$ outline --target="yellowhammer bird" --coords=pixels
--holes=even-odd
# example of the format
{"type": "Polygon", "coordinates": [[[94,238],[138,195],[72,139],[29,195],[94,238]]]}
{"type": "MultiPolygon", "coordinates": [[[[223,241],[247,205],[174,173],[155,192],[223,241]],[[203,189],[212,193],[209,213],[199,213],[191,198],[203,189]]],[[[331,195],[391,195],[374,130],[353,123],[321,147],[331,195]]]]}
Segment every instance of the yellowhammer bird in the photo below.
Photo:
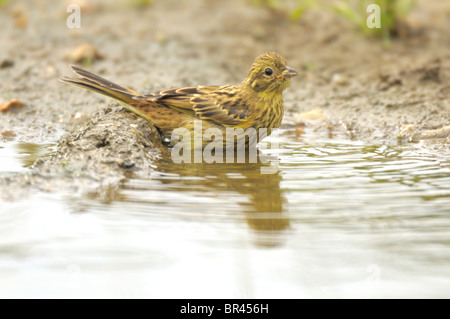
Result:
{"type": "Polygon", "coordinates": [[[292,77],[298,75],[297,71],[287,66],[284,58],[275,52],[268,52],[256,58],[243,82],[239,85],[209,86],[202,86],[170,89],[157,93],[142,95],[132,89],[115,84],[99,76],[75,66],[71,66],[73,71],[82,78],[63,77],[61,80],[102,94],[122,102],[128,110],[144,118],[156,126],[163,137],[170,137],[175,128],[187,128],[191,133],[194,129],[194,122],[201,120],[203,133],[209,128],[218,129],[223,133],[223,143],[225,143],[226,128],[241,128],[245,131],[249,128],[259,129],[266,128],[270,135],[271,129],[279,127],[283,117],[284,111],[282,92],[289,87],[292,77]]]}

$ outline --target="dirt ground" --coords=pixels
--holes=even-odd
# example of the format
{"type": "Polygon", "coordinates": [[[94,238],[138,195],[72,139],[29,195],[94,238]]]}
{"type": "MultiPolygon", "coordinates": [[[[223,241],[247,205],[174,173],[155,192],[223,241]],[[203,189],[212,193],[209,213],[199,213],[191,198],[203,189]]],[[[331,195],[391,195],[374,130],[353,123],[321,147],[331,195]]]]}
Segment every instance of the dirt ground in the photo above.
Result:
{"type": "MultiPolygon", "coordinates": [[[[286,57],[290,66],[302,71],[301,77],[295,78],[285,95],[286,114],[283,125],[289,128],[314,127],[318,133],[343,131],[351,137],[373,143],[408,143],[446,156],[450,154],[450,35],[450,2],[438,0],[420,0],[408,17],[409,36],[394,39],[390,48],[385,48],[380,40],[363,35],[344,19],[324,10],[310,10],[294,23],[284,15],[242,0],[225,1],[189,0],[156,0],[146,7],[137,7],[126,0],[113,2],[108,1],[82,2],[81,29],[70,29],[66,24],[68,2],[32,1],[13,1],[0,7],[0,96],[5,102],[17,98],[25,105],[0,113],[0,138],[9,140],[66,145],[80,127],[93,128],[88,119],[104,116],[114,123],[117,113],[127,114],[119,108],[107,115],[105,109],[115,104],[99,95],[63,84],[57,79],[71,73],[68,65],[74,62],[77,47],[87,43],[95,49],[97,57],[85,68],[143,93],[148,93],[168,88],[204,84],[237,84],[242,81],[255,56],[267,51],[276,51],[286,57]]],[[[49,163],[64,162],[66,158],[55,155],[49,163]]],[[[101,135],[102,126],[97,126],[96,137],[101,135]]]]}

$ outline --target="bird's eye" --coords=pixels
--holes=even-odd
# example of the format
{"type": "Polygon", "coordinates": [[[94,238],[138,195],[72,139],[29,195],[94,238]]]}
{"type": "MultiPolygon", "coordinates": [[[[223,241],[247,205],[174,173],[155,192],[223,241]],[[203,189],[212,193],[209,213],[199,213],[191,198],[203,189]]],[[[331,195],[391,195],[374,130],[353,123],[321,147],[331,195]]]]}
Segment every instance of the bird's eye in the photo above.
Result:
{"type": "Polygon", "coordinates": [[[270,76],[274,73],[273,72],[271,68],[266,68],[264,72],[265,75],[270,76]]]}

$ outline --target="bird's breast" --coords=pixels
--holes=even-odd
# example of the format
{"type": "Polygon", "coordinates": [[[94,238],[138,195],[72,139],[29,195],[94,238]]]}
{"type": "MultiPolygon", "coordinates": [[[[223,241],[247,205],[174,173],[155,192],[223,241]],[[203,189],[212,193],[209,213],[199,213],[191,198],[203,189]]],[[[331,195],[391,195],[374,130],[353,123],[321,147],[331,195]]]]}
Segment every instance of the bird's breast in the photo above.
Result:
{"type": "Polygon", "coordinates": [[[273,96],[268,99],[263,99],[259,104],[255,113],[256,124],[257,128],[266,128],[270,129],[279,127],[283,118],[284,113],[284,109],[283,102],[281,94],[280,96],[273,96]]]}

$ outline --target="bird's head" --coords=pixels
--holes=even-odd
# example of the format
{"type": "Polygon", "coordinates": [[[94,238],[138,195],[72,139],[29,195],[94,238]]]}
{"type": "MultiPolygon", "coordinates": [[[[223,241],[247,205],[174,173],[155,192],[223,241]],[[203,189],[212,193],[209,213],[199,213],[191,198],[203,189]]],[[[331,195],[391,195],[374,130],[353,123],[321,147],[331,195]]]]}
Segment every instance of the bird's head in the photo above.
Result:
{"type": "Polygon", "coordinates": [[[283,90],[289,87],[292,77],[298,75],[298,71],[287,66],[286,65],[286,60],[278,54],[274,52],[268,52],[257,57],[250,69],[243,83],[243,84],[248,86],[254,91],[263,95],[277,94],[281,94],[283,90]]]}

